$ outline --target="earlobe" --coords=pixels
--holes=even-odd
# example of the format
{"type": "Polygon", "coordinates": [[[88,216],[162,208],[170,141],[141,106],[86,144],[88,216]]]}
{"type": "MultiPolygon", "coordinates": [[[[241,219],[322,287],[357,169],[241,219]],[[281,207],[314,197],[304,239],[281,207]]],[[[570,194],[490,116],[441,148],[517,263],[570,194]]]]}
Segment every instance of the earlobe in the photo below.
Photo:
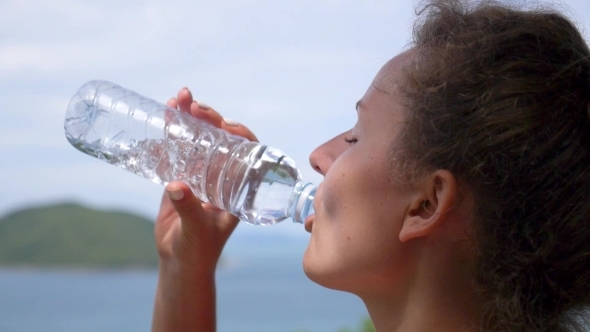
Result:
{"type": "Polygon", "coordinates": [[[399,236],[400,242],[406,242],[412,239],[423,237],[428,235],[432,230],[434,226],[434,218],[435,211],[428,211],[427,207],[431,205],[430,203],[423,203],[429,201],[419,200],[415,200],[410,207],[405,217],[399,236]]]}
{"type": "Polygon", "coordinates": [[[400,242],[406,242],[412,239],[428,236],[439,226],[445,222],[456,203],[457,191],[457,185],[455,177],[451,172],[444,170],[437,170],[428,176],[423,183],[418,188],[416,194],[407,211],[399,236],[400,242]]]}

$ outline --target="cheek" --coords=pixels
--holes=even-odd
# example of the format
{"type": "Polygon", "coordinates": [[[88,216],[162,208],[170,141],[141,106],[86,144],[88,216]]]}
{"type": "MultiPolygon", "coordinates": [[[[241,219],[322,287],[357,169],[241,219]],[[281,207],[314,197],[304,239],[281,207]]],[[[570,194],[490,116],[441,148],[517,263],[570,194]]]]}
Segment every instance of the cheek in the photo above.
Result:
{"type": "Polygon", "coordinates": [[[346,172],[334,173],[326,177],[323,184],[324,185],[321,200],[325,213],[331,216],[342,215],[347,216],[351,213],[356,214],[356,210],[364,210],[367,206],[379,204],[379,200],[383,198],[382,195],[387,188],[384,184],[384,180],[375,176],[371,169],[349,168],[346,172]]]}
{"type": "MultiPolygon", "coordinates": [[[[335,216],[343,214],[343,210],[354,210],[355,203],[362,199],[366,192],[367,186],[371,185],[367,183],[368,175],[368,170],[364,168],[363,165],[348,158],[344,158],[333,164],[326,176],[322,184],[322,191],[319,196],[322,204],[323,209],[326,215],[331,216],[335,216]]],[[[351,211],[345,212],[350,213],[351,211]]]]}
{"type": "Polygon", "coordinates": [[[338,179],[325,178],[323,185],[323,191],[319,194],[320,202],[323,208],[323,213],[327,216],[332,216],[337,215],[340,206],[339,202],[342,202],[342,196],[346,194],[345,184],[344,186],[338,179]]]}

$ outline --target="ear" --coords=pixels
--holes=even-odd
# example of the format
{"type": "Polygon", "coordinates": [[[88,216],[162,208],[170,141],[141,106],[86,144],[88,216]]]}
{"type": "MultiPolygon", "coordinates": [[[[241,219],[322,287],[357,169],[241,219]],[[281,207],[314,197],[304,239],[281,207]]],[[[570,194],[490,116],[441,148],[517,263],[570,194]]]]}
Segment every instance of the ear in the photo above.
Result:
{"type": "Polygon", "coordinates": [[[412,239],[428,236],[439,226],[446,221],[457,201],[457,183],[456,179],[452,173],[446,170],[437,170],[429,175],[419,186],[416,193],[404,218],[404,222],[400,231],[399,238],[401,242],[406,242],[412,239]]]}

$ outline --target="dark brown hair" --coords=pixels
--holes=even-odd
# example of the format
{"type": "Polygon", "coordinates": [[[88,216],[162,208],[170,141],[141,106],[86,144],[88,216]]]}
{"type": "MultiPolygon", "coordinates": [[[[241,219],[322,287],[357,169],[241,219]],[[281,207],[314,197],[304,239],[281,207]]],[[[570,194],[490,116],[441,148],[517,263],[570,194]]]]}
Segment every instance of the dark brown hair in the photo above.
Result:
{"type": "Polygon", "coordinates": [[[403,156],[423,169],[432,168],[449,170],[472,190],[476,204],[476,240],[477,244],[476,279],[482,299],[481,329],[485,331],[553,331],[582,330],[577,313],[590,304],[590,51],[579,31],[572,22],[557,11],[535,8],[522,9],[489,1],[472,3],[450,0],[428,1],[420,12],[414,32],[415,54],[404,70],[402,93],[408,110],[408,124],[402,137],[403,156]]]}

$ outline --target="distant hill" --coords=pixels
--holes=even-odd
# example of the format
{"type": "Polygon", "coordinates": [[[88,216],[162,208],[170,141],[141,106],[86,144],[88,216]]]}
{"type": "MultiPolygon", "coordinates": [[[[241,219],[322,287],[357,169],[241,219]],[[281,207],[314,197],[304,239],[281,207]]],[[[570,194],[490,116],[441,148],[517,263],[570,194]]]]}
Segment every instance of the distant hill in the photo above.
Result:
{"type": "Polygon", "coordinates": [[[75,204],[62,204],[21,210],[0,218],[0,266],[87,268],[139,268],[156,267],[158,261],[153,234],[154,223],[142,217],[128,213],[116,211],[98,211],[75,204]]]}

